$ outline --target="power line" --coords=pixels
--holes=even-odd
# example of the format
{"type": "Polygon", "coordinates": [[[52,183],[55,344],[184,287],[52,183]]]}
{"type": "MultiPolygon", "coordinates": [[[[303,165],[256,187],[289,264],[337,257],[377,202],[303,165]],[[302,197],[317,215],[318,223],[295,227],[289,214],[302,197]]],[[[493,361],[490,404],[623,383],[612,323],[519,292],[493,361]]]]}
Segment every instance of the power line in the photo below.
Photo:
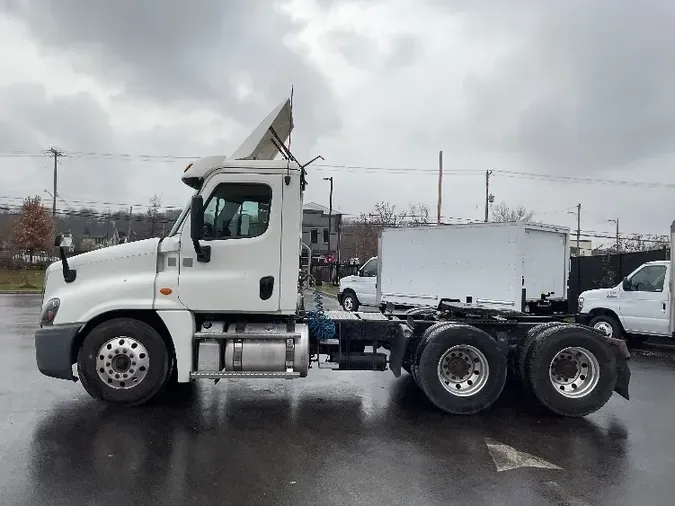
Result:
{"type": "MultiPolygon", "coordinates": [[[[640,181],[620,180],[558,175],[526,172],[503,169],[491,169],[494,174],[509,178],[537,180],[552,182],[576,184],[597,184],[636,187],[675,189],[675,183],[648,182],[640,181]]],[[[181,160],[195,160],[201,157],[196,156],[144,154],[80,151],[63,151],[64,155],[75,158],[85,158],[104,159],[125,161],[162,162],[173,162],[181,160]]],[[[406,174],[411,173],[437,176],[438,172],[437,168],[421,167],[397,167],[329,164],[315,164],[312,166],[319,170],[366,173],[406,174]]],[[[21,151],[0,153],[0,158],[13,157],[47,157],[47,154],[21,151]]],[[[484,174],[484,169],[458,169],[452,170],[444,169],[444,174],[465,175],[473,175],[484,174]]]]}

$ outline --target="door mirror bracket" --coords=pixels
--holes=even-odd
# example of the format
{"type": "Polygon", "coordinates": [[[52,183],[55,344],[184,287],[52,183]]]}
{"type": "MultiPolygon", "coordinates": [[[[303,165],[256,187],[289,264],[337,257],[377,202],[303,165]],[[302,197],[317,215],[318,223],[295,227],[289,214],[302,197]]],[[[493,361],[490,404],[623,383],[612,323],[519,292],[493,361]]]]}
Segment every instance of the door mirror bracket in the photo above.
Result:
{"type": "Polygon", "coordinates": [[[211,251],[211,246],[201,246],[199,241],[203,238],[204,222],[204,208],[203,197],[200,195],[193,195],[191,202],[191,219],[190,223],[191,227],[190,233],[194,249],[197,256],[197,262],[206,263],[210,261],[211,251]]]}

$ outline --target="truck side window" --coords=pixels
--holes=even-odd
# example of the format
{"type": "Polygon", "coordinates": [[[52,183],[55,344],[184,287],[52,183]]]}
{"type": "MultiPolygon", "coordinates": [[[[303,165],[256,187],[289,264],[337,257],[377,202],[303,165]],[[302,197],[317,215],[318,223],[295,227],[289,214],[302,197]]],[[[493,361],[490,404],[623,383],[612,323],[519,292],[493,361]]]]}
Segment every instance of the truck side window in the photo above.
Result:
{"type": "Polygon", "coordinates": [[[268,229],[272,196],[272,191],[270,187],[264,184],[242,183],[221,183],[215,189],[206,203],[204,214],[204,240],[236,239],[257,237],[261,235],[268,229]]]}
{"type": "Polygon", "coordinates": [[[363,277],[376,277],[377,275],[377,260],[373,259],[365,264],[362,269],[363,275],[363,277]]]}
{"type": "Polygon", "coordinates": [[[649,266],[646,266],[636,273],[629,279],[630,287],[630,291],[655,292],[659,292],[663,291],[666,272],[666,267],[662,265],[653,265],[649,266]]]}

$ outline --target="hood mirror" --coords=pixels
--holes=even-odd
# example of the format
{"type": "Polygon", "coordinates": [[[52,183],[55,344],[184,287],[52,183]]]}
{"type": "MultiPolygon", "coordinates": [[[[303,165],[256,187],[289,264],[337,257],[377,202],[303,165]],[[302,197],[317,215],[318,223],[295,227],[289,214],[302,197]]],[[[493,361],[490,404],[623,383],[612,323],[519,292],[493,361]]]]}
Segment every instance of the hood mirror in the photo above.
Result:
{"type": "Polygon", "coordinates": [[[70,269],[67,257],[67,252],[72,248],[73,242],[71,234],[58,234],[55,238],[54,244],[59,250],[59,254],[62,264],[63,275],[65,283],[72,283],[76,278],[76,270],[70,269]]]}

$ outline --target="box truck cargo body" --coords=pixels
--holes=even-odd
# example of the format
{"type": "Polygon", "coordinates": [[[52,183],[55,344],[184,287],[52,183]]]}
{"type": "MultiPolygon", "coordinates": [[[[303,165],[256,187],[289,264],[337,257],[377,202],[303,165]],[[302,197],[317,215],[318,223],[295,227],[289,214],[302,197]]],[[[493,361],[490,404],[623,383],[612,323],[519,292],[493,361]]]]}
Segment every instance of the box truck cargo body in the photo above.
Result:
{"type": "Polygon", "coordinates": [[[506,223],[484,223],[384,229],[379,241],[377,299],[380,305],[390,303],[396,306],[435,306],[443,298],[502,308],[535,312],[567,311],[566,295],[569,270],[569,228],[521,222],[506,223]]]}

